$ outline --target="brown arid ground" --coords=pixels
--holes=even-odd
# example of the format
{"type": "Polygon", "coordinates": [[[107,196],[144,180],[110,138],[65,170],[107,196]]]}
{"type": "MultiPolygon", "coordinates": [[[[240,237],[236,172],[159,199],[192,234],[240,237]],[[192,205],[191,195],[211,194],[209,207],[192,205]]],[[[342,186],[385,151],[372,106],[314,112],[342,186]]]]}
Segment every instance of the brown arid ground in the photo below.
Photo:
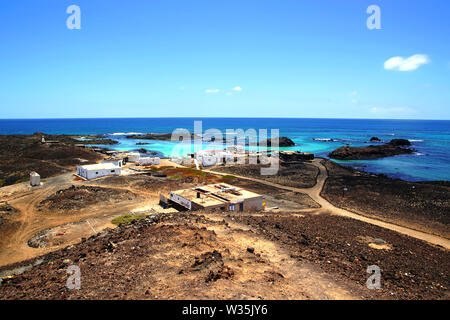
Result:
{"type": "Polygon", "coordinates": [[[234,165],[218,166],[213,170],[217,172],[229,173],[229,174],[255,178],[287,186],[301,188],[308,188],[313,187],[316,183],[316,179],[319,173],[318,167],[308,162],[285,163],[280,160],[280,166],[276,175],[261,176],[261,165],[234,165]]]}
{"type": "Polygon", "coordinates": [[[77,165],[95,163],[103,158],[97,153],[83,148],[75,147],[75,144],[83,143],[72,137],[60,135],[56,136],[51,136],[38,133],[32,135],[0,135],[0,187],[10,185],[29,180],[29,175],[31,171],[37,171],[43,179],[72,171],[77,165]],[[51,143],[41,143],[42,136],[46,137],[48,141],[54,141],[51,143]]]}
{"type": "Polygon", "coordinates": [[[338,207],[372,217],[429,233],[437,234],[450,240],[450,182],[423,182],[415,183],[387,177],[383,175],[376,175],[354,170],[338,165],[332,161],[328,160],[324,162],[328,176],[321,195],[326,199],[338,207]],[[343,191],[344,187],[348,189],[343,191]]]}
{"type": "Polygon", "coordinates": [[[295,187],[283,184],[283,179],[278,177],[276,183],[260,177],[196,170],[173,165],[167,161],[159,167],[142,168],[141,174],[114,176],[88,181],[76,181],[72,175],[66,174],[47,179],[43,186],[33,189],[22,183],[0,189],[0,200],[5,201],[0,209],[2,230],[6,231],[0,242],[0,273],[2,277],[12,275],[0,284],[0,298],[5,299],[422,299],[448,299],[449,240],[444,237],[379,219],[375,216],[336,207],[321,196],[328,173],[321,159],[310,164],[315,170],[308,169],[303,175],[316,174],[318,183],[311,187],[295,187]],[[230,214],[222,212],[176,212],[172,209],[163,209],[158,206],[159,193],[219,181],[241,186],[262,194],[266,203],[266,210],[259,212],[243,212],[230,214]],[[66,289],[67,267],[73,264],[80,267],[82,278],[82,290],[66,289]],[[370,264],[381,267],[382,290],[366,289],[367,268],[370,264]],[[114,228],[111,219],[127,213],[148,215],[144,218],[114,228]]]}
{"type": "MultiPolygon", "coordinates": [[[[26,182],[0,188],[0,212],[1,216],[0,225],[0,266],[6,265],[34,257],[79,242],[81,238],[90,236],[108,227],[112,227],[111,220],[115,217],[130,213],[147,213],[154,212],[155,208],[162,210],[158,205],[160,193],[166,193],[172,190],[192,187],[197,183],[203,184],[224,181],[222,177],[204,173],[190,168],[178,167],[170,162],[156,169],[160,173],[166,173],[167,177],[155,177],[144,174],[136,174],[106,177],[89,181],[83,181],[68,173],[46,179],[44,184],[39,187],[30,187],[26,182]]],[[[147,169],[141,166],[141,170],[147,169]]]]}
{"type": "Polygon", "coordinates": [[[16,268],[34,264],[33,268],[0,285],[0,295],[5,299],[370,299],[448,299],[448,282],[449,253],[391,231],[343,217],[322,215],[302,216],[249,213],[230,215],[197,212],[154,215],[114,229],[108,229],[78,244],[50,254],[40,259],[19,264],[16,268]],[[370,290],[366,288],[367,267],[373,264],[380,266],[382,274],[382,290],[370,290]],[[65,286],[68,277],[67,270],[68,265],[78,265],[81,273],[81,290],[70,290],[65,286]],[[370,246],[372,238],[384,238],[389,249],[374,248],[370,246]]]}
{"type": "MultiPolygon", "coordinates": [[[[394,223],[382,220],[379,216],[371,215],[359,211],[354,208],[347,210],[337,207],[322,196],[322,192],[324,185],[328,178],[328,173],[327,169],[323,163],[327,160],[318,158],[312,163],[319,169],[319,173],[317,177],[317,182],[312,188],[297,188],[275,183],[265,180],[253,177],[248,177],[237,175],[233,175],[237,178],[248,180],[269,186],[285,190],[302,193],[307,195],[321,207],[320,212],[323,212],[348,217],[385,228],[408,235],[408,236],[416,238],[447,249],[450,249],[450,241],[446,236],[436,235],[436,230],[433,232],[418,230],[410,226],[408,221],[404,218],[398,220],[402,223],[394,223]]],[[[442,206],[442,212],[448,212],[449,205],[445,203],[442,206]]],[[[205,172],[214,172],[217,174],[224,174],[219,172],[209,170],[205,170],[205,172]]],[[[410,201],[414,201],[414,199],[410,199],[410,201]]]]}

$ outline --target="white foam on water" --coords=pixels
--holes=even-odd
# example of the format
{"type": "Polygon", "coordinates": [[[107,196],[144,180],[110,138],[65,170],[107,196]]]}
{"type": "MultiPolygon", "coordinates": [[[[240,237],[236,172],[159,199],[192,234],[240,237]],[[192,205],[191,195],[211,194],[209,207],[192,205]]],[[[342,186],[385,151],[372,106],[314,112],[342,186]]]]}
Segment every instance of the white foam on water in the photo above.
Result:
{"type": "Polygon", "coordinates": [[[130,132],[126,133],[122,132],[119,132],[115,133],[108,134],[106,135],[113,136],[118,136],[133,135],[141,135],[145,133],[134,132],[130,132]]]}

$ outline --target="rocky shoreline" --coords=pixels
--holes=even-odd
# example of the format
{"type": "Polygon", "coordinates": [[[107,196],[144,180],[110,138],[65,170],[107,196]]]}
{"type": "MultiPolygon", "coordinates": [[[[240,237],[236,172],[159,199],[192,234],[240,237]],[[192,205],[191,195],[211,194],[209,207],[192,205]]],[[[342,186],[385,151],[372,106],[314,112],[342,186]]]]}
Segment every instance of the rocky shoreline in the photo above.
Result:
{"type": "MultiPolygon", "coordinates": [[[[281,147],[289,147],[297,145],[289,138],[287,137],[279,137],[278,140],[278,146],[281,147]]],[[[268,146],[266,147],[271,147],[272,142],[271,139],[268,139],[263,142],[261,142],[260,140],[259,145],[263,145],[268,146]]],[[[257,145],[259,144],[247,144],[248,145],[257,145]]]]}
{"type": "MultiPolygon", "coordinates": [[[[127,135],[126,138],[128,139],[147,140],[151,140],[172,141],[172,133],[149,133],[145,134],[127,135]]],[[[295,144],[290,138],[286,137],[279,137],[279,147],[286,147],[295,146],[295,144]]],[[[262,142],[260,140],[259,144],[265,143],[266,146],[269,147],[271,146],[271,139],[267,139],[262,142]]],[[[258,143],[250,143],[247,138],[245,145],[258,145],[258,143]]],[[[191,139],[197,138],[201,137],[195,134],[191,134],[191,139]]],[[[207,141],[212,142],[216,141],[215,137],[212,137],[207,141]]],[[[136,143],[139,144],[146,144],[144,143],[136,143]]],[[[224,142],[226,139],[224,136],[224,142]]]]}
{"type": "Polygon", "coordinates": [[[324,164],[328,172],[328,176],[321,194],[327,200],[338,207],[372,217],[408,227],[425,232],[435,234],[450,239],[450,215],[448,214],[450,206],[450,181],[436,181],[410,182],[388,177],[382,174],[374,174],[340,165],[331,160],[326,160],[324,164]]]}

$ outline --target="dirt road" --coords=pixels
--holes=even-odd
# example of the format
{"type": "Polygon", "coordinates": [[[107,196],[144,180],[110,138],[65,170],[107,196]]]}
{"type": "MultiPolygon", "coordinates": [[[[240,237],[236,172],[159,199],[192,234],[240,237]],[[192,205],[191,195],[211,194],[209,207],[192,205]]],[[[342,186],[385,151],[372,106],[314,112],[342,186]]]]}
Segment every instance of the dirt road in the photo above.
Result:
{"type": "MultiPolygon", "coordinates": [[[[81,237],[88,237],[95,233],[93,230],[98,232],[107,227],[111,227],[110,221],[113,217],[130,211],[137,207],[154,203],[150,199],[147,201],[137,200],[116,204],[114,206],[102,203],[91,207],[76,214],[46,213],[40,212],[37,209],[38,204],[43,200],[52,195],[57,191],[68,187],[72,185],[83,185],[88,183],[81,181],[74,181],[74,177],[72,173],[69,173],[46,179],[45,183],[40,187],[31,188],[25,184],[21,184],[4,187],[0,196],[20,212],[17,222],[19,223],[18,229],[13,231],[11,234],[3,237],[3,242],[0,248],[0,266],[6,265],[35,257],[55,250],[62,246],[51,246],[44,248],[31,248],[28,244],[28,240],[39,232],[48,229],[80,222],[86,222],[86,227],[76,231],[72,230],[71,241],[62,244],[63,247],[80,241],[81,237]]],[[[122,188],[113,188],[117,190],[125,190],[122,188]]],[[[134,193],[140,193],[135,190],[134,193]]],[[[147,194],[143,195],[149,198],[147,194]]]]}

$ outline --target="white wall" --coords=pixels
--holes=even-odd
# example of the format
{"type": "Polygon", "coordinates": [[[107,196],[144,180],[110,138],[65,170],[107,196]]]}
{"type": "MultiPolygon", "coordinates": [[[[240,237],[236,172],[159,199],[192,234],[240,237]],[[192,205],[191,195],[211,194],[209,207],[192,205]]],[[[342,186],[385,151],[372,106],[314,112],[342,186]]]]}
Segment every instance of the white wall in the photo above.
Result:
{"type": "Polygon", "coordinates": [[[139,164],[142,165],[159,165],[160,163],[160,158],[158,157],[142,157],[141,159],[140,157],[139,164]]]}
{"type": "Polygon", "coordinates": [[[38,175],[30,175],[30,185],[33,186],[39,186],[40,184],[40,176],[38,175]]]}
{"type": "Polygon", "coordinates": [[[88,179],[88,180],[104,176],[113,175],[120,175],[121,171],[120,167],[116,167],[115,169],[84,169],[78,166],[77,170],[77,174],[82,177],[88,179]]]}
{"type": "Polygon", "coordinates": [[[115,165],[115,166],[122,167],[123,165],[122,160],[103,160],[102,163],[111,163],[115,165]]]}
{"type": "Polygon", "coordinates": [[[191,201],[186,199],[185,198],[173,193],[170,194],[170,199],[175,202],[191,210],[191,201]]]}
{"type": "Polygon", "coordinates": [[[128,157],[128,161],[131,162],[138,162],[140,159],[140,154],[136,153],[137,154],[129,154],[128,157]]]}

